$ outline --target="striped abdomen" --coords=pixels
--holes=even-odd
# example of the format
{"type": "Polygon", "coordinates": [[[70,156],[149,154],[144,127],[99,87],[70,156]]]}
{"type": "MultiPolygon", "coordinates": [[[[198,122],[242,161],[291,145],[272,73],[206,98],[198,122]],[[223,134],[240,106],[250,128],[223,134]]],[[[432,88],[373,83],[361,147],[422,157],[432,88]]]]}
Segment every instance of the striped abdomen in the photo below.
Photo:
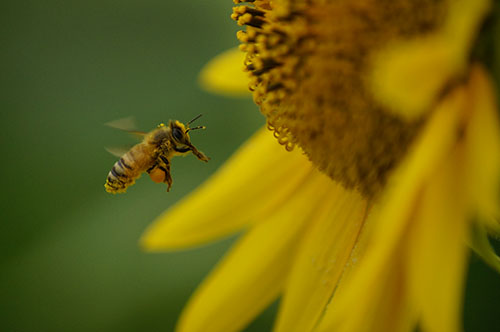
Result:
{"type": "Polygon", "coordinates": [[[120,158],[113,166],[111,170],[108,174],[105,186],[106,191],[110,193],[124,193],[128,187],[135,183],[135,181],[141,174],[143,172],[149,168],[152,163],[152,160],[146,148],[143,144],[138,144],[120,158]]]}

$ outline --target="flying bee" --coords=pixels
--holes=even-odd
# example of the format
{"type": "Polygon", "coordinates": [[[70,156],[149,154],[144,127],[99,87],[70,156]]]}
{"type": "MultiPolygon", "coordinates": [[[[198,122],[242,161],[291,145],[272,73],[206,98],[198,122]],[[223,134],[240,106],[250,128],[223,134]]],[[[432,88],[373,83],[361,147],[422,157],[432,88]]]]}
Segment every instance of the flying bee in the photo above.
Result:
{"type": "Polygon", "coordinates": [[[157,183],[167,183],[167,191],[169,191],[173,181],[170,173],[171,165],[170,161],[173,156],[182,155],[192,152],[199,160],[207,162],[209,159],[204,153],[196,149],[190,140],[189,131],[206,128],[204,126],[200,126],[189,128],[190,124],[201,116],[201,114],[190,121],[185,125],[177,120],[170,120],[167,125],[161,124],[155,129],[148,133],[127,130],[143,137],[142,142],[134,146],[127,152],[123,154],[120,158],[113,166],[106,179],[105,188],[108,193],[124,193],[128,187],[134,184],[136,179],[144,172],[147,172],[152,180],[157,183]]]}

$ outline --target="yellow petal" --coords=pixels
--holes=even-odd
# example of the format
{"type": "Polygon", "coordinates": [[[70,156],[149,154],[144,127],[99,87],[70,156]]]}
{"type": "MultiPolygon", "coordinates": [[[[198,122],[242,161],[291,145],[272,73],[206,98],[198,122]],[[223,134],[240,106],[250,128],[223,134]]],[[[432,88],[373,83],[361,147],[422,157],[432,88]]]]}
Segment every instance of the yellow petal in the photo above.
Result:
{"type": "Polygon", "coordinates": [[[478,220],[481,224],[474,225],[471,235],[470,245],[485,262],[500,272],[500,259],[495,253],[488,240],[487,231],[500,235],[499,211],[500,163],[500,129],[498,115],[498,108],[490,81],[485,72],[480,66],[476,65],[473,69],[471,75],[468,122],[465,135],[465,149],[466,159],[465,168],[467,172],[466,180],[467,186],[466,192],[469,194],[468,201],[472,203],[472,207],[478,214],[478,220]]]}
{"type": "Polygon", "coordinates": [[[381,243],[379,239],[373,237],[373,231],[380,226],[380,216],[385,206],[374,205],[371,209],[359,236],[333,296],[315,332],[384,332],[388,331],[409,332],[413,330],[416,320],[416,313],[408,303],[407,298],[403,290],[406,276],[404,261],[398,249],[404,244],[405,240],[403,232],[394,245],[395,249],[382,257],[373,253],[381,243]]]}
{"type": "Polygon", "coordinates": [[[220,54],[207,63],[202,70],[199,77],[200,85],[207,91],[227,96],[251,96],[248,86],[249,80],[247,73],[243,71],[244,65],[245,53],[241,51],[237,48],[233,48],[220,54]]]}
{"type": "Polygon", "coordinates": [[[265,215],[286,200],[290,194],[300,187],[312,169],[311,164],[299,150],[288,152],[276,142],[271,133],[267,129],[262,129],[242,147],[208,180],[187,197],[160,216],[146,231],[141,240],[141,245],[147,250],[179,249],[202,244],[232,233],[254,221],[258,221],[265,215]]]}
{"type": "Polygon", "coordinates": [[[177,328],[178,332],[225,332],[238,331],[276,298],[281,291],[303,229],[318,211],[328,206],[325,195],[332,182],[322,174],[316,171],[302,188],[293,195],[288,202],[262,222],[253,226],[236,245],[199,288],[183,313],[177,328]]]}
{"type": "Polygon", "coordinates": [[[468,108],[470,108],[465,140],[467,180],[467,191],[469,195],[469,200],[473,203],[473,207],[479,214],[480,220],[488,222],[487,227],[500,234],[500,224],[493,217],[500,217],[500,129],[498,115],[498,109],[491,83],[484,70],[480,66],[475,66],[471,74],[471,90],[468,108]]]}
{"type": "Polygon", "coordinates": [[[462,149],[454,152],[446,162],[440,166],[422,191],[417,208],[415,219],[411,222],[407,244],[408,250],[408,286],[412,304],[416,306],[420,313],[420,324],[423,331],[428,332],[453,332],[460,331],[461,325],[462,291],[464,286],[465,266],[467,254],[465,245],[466,233],[469,227],[463,180],[464,153],[462,149]]]}
{"type": "Polygon", "coordinates": [[[395,171],[387,186],[387,190],[380,201],[380,205],[376,212],[371,214],[367,221],[369,230],[363,243],[366,254],[362,255],[361,263],[348,271],[345,275],[323,319],[319,331],[329,331],[334,329],[339,332],[380,331],[389,326],[407,329],[415,314],[414,308],[405,304],[404,290],[399,288],[404,286],[405,271],[402,259],[401,247],[404,243],[406,233],[419,203],[422,189],[425,183],[454,147],[457,139],[458,125],[465,98],[463,89],[457,89],[440,103],[407,157],[395,171]],[[392,304],[392,310],[398,310],[397,313],[390,314],[392,304]],[[396,276],[399,272],[401,280],[396,276]],[[390,285],[394,282],[395,286],[390,285]]]}
{"type": "Polygon", "coordinates": [[[396,42],[385,47],[374,56],[372,65],[373,71],[369,81],[370,86],[378,101],[400,116],[413,119],[428,110],[448,83],[463,74],[467,65],[471,46],[483,18],[488,11],[491,4],[489,0],[465,0],[461,1],[450,1],[447,17],[443,26],[433,34],[416,38],[411,40],[396,42]]]}
{"type": "Polygon", "coordinates": [[[298,254],[292,269],[281,304],[275,332],[290,332],[294,331],[303,332],[311,331],[317,323],[336,286],[358,237],[367,211],[367,202],[359,193],[345,190],[341,185],[336,184],[328,195],[327,204],[331,207],[317,216],[307,232],[298,250],[298,254]]]}
{"type": "MultiPolygon", "coordinates": [[[[359,253],[349,263],[333,298],[326,311],[320,324],[314,331],[319,332],[384,332],[388,331],[407,332],[413,331],[416,320],[415,312],[408,303],[404,289],[406,275],[402,258],[397,256],[398,252],[394,250],[383,263],[373,266],[370,270],[366,269],[362,262],[358,265],[359,253]],[[370,275],[363,282],[349,283],[351,276],[357,276],[361,273],[370,275]],[[357,287],[353,293],[353,286],[357,287]]],[[[367,233],[363,230],[361,242],[357,244],[365,254],[371,250],[371,246],[367,246],[368,240],[367,233]]],[[[370,217],[367,223],[378,222],[370,217]]],[[[399,244],[404,243],[404,238],[401,238],[399,244]]]]}

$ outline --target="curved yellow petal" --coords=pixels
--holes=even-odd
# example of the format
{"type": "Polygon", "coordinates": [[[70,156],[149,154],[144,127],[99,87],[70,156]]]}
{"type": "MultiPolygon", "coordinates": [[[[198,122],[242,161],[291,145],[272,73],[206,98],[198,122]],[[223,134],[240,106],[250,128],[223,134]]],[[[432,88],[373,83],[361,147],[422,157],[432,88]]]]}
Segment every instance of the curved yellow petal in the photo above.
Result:
{"type": "Polygon", "coordinates": [[[279,332],[303,332],[312,331],[322,314],[341,276],[357,240],[367,212],[367,201],[358,192],[345,190],[340,184],[336,184],[332,190],[327,203],[330,207],[312,221],[298,250],[298,255],[294,262],[281,304],[278,319],[274,331],[279,332]]]}
{"type": "Polygon", "coordinates": [[[411,302],[419,312],[421,330],[427,332],[455,332],[461,330],[461,313],[466,261],[467,261],[466,235],[469,228],[465,188],[462,181],[464,174],[463,150],[450,151],[450,157],[440,166],[422,189],[414,219],[410,220],[408,240],[406,244],[408,254],[407,258],[408,272],[408,290],[411,302]]]}
{"type": "MultiPolygon", "coordinates": [[[[329,332],[333,331],[340,332],[384,332],[388,331],[407,332],[413,331],[417,317],[415,312],[409,304],[404,289],[407,276],[405,270],[404,260],[398,256],[398,251],[393,252],[382,262],[367,269],[363,262],[365,255],[370,253],[372,246],[368,233],[364,229],[355,248],[355,252],[349,261],[333,297],[315,331],[316,332],[329,332]],[[362,282],[351,282],[353,277],[359,276],[360,273],[370,275],[362,282]],[[356,289],[354,294],[353,287],[361,287],[356,289]],[[349,296],[348,301],[345,296],[349,296]]],[[[374,213],[366,221],[369,227],[378,221],[374,213]]],[[[399,241],[398,245],[402,244],[406,238],[402,237],[399,241]]]]}
{"type": "Polygon", "coordinates": [[[486,227],[500,235],[500,223],[492,217],[500,217],[500,138],[499,111],[489,77],[481,67],[475,66],[471,73],[470,94],[468,108],[469,108],[466,132],[465,130],[466,175],[467,191],[474,210],[479,214],[480,220],[486,222],[486,227]]]}
{"type": "Polygon", "coordinates": [[[246,72],[244,72],[244,65],[245,53],[241,51],[237,48],[233,48],[220,54],[208,62],[201,71],[199,78],[200,85],[207,91],[227,96],[243,96],[248,97],[251,95],[248,87],[249,78],[246,72]]]}
{"type": "Polygon", "coordinates": [[[262,222],[255,225],[249,230],[203,283],[197,291],[183,313],[177,328],[179,332],[223,332],[239,331],[263,309],[273,301],[282,290],[292,260],[295,255],[297,244],[305,226],[317,212],[327,206],[328,192],[331,182],[327,177],[315,170],[308,182],[289,199],[289,201],[262,222]]]}
{"type": "Polygon", "coordinates": [[[360,264],[348,270],[323,318],[319,331],[357,332],[362,331],[384,331],[379,327],[405,329],[409,328],[407,324],[415,319],[415,308],[408,304],[403,287],[405,278],[408,278],[404,263],[404,242],[407,237],[408,228],[411,223],[418,208],[423,187],[456,144],[459,122],[463,110],[465,98],[464,89],[460,88],[449,95],[438,106],[407,157],[395,171],[391,178],[375,212],[367,220],[369,231],[365,236],[363,247],[366,251],[362,256],[360,264]],[[389,314],[391,310],[398,310],[398,313],[389,314]]]}
{"type": "Polygon", "coordinates": [[[465,132],[465,148],[466,192],[474,210],[478,215],[478,221],[482,224],[475,224],[472,229],[470,240],[470,245],[485,262],[500,272],[500,259],[495,253],[488,240],[487,231],[500,235],[500,223],[498,219],[500,204],[500,129],[498,115],[498,108],[490,80],[486,73],[481,67],[476,65],[472,71],[471,75],[469,111],[468,125],[465,132]]]}
{"type": "Polygon", "coordinates": [[[141,239],[141,244],[145,250],[155,250],[178,249],[202,244],[232,233],[254,221],[258,221],[264,216],[287,199],[291,193],[300,187],[312,170],[312,165],[298,149],[288,152],[280,145],[276,141],[268,130],[263,128],[248,141],[209,179],[192,193],[156,219],[145,232],[141,239]]]}
{"type": "Polygon", "coordinates": [[[372,65],[373,71],[368,83],[378,101],[400,116],[410,119],[414,119],[430,109],[440,93],[445,89],[446,85],[459,78],[465,72],[472,43],[478,31],[482,20],[490,8],[491,0],[468,0],[458,1],[449,1],[447,17],[443,26],[431,35],[419,37],[411,40],[396,42],[385,47],[374,56],[372,65]]]}

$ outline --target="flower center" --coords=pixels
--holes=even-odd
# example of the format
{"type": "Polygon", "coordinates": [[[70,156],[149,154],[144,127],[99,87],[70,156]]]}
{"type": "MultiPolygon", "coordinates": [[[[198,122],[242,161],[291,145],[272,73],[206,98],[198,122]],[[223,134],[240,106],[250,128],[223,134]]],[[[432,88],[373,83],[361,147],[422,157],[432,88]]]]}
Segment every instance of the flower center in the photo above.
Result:
{"type": "Polygon", "coordinates": [[[399,1],[393,0],[339,0],[335,1],[315,0],[304,1],[282,0],[234,0],[236,4],[246,2],[250,4],[234,7],[232,18],[240,25],[247,25],[246,31],[239,31],[238,38],[243,44],[239,47],[247,53],[245,63],[246,69],[251,77],[250,88],[253,92],[254,100],[267,119],[268,125],[280,143],[290,150],[298,144],[315,165],[333,179],[340,182],[347,188],[355,188],[367,196],[375,195],[383,186],[389,171],[394,167],[404,154],[424,119],[420,118],[410,122],[398,117],[377,103],[366,83],[372,53],[391,41],[410,38],[432,32],[441,22],[445,8],[444,1],[430,0],[399,1]]]}

